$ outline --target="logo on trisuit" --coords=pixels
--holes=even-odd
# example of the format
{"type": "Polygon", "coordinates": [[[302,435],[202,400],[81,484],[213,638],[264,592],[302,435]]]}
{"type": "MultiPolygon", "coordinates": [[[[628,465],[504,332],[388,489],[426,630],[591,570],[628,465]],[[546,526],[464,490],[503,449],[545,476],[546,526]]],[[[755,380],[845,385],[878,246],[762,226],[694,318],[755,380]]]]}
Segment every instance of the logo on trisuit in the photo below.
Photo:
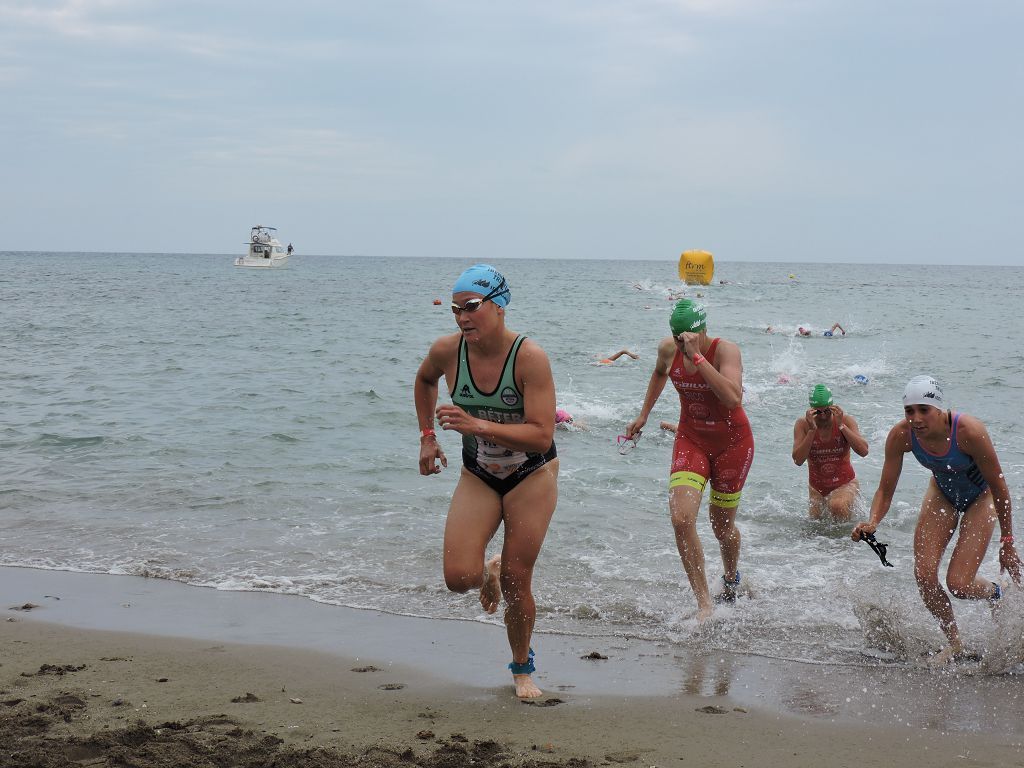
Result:
{"type": "Polygon", "coordinates": [[[500,398],[505,405],[514,406],[519,402],[519,394],[511,387],[505,387],[500,394],[500,398]]]}
{"type": "Polygon", "coordinates": [[[468,385],[469,384],[464,384],[464,385],[460,392],[460,397],[465,398],[473,399],[474,397],[468,385]]]}

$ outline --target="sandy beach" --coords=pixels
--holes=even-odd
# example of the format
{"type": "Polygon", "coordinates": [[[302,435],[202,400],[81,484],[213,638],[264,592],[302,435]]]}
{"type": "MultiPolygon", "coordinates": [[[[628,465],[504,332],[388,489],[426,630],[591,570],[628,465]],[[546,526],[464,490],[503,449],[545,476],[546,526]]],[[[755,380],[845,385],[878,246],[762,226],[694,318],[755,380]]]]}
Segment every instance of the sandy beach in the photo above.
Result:
{"type": "Polygon", "coordinates": [[[538,635],[542,699],[527,705],[515,699],[501,662],[507,651],[500,628],[484,624],[416,619],[314,604],[306,600],[259,593],[226,593],[151,579],[0,568],[0,597],[5,612],[0,627],[0,753],[4,766],[116,765],[157,766],[539,765],[758,766],[1024,765],[1017,680],[1006,680],[1005,707],[972,700],[970,677],[935,676],[900,680],[892,670],[869,677],[812,674],[750,659],[694,663],[657,644],[538,635]],[[876,701],[852,701],[870,689],[876,701]],[[608,659],[584,658],[596,652],[608,659]]]}

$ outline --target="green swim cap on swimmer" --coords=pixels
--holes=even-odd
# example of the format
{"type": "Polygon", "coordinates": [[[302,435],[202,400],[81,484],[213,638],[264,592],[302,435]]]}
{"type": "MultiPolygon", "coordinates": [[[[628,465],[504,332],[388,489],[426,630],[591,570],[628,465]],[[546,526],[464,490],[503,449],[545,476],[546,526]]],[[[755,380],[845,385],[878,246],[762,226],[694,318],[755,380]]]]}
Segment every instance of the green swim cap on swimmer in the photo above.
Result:
{"type": "Polygon", "coordinates": [[[678,336],[684,332],[699,332],[706,329],[706,311],[703,304],[687,299],[681,299],[676,305],[670,318],[669,323],[673,336],[678,336]]]}
{"type": "Polygon", "coordinates": [[[832,393],[828,387],[822,384],[819,384],[814,386],[809,395],[809,405],[813,408],[825,408],[830,407],[833,403],[832,393]]]}

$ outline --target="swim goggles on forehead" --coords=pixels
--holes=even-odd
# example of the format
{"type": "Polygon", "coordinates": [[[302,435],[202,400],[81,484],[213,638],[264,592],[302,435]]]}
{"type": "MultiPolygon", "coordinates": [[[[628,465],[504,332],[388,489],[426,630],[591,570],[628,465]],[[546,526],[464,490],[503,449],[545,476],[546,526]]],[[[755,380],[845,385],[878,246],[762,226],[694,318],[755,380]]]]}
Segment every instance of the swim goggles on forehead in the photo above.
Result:
{"type": "Polygon", "coordinates": [[[498,286],[482,298],[474,298],[468,300],[461,306],[453,301],[451,305],[452,312],[457,315],[466,312],[471,314],[475,312],[487,301],[508,291],[507,284],[503,278],[498,286]]]}

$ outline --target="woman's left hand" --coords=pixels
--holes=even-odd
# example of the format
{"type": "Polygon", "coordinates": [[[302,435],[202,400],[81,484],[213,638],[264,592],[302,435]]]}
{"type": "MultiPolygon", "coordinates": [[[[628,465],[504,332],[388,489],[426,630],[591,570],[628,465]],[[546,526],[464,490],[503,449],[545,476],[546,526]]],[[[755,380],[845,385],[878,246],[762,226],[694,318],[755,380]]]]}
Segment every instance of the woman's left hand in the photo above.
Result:
{"type": "Polygon", "coordinates": [[[458,406],[448,404],[437,407],[436,418],[439,425],[443,430],[452,430],[465,435],[476,435],[478,431],[477,424],[479,420],[469,414],[458,406]]]}
{"type": "Polygon", "coordinates": [[[1022,571],[1022,562],[1012,543],[1001,543],[999,550],[1000,573],[1008,572],[1015,583],[1021,587],[1022,571]]]}

